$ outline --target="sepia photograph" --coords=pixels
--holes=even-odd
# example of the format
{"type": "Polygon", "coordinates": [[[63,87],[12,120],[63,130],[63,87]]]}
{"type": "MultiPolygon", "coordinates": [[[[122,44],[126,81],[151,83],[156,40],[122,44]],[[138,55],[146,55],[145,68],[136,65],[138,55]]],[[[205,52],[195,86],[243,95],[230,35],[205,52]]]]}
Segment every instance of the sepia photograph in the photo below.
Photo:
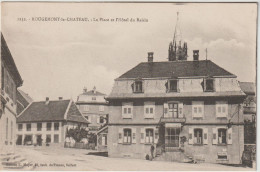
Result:
{"type": "Polygon", "coordinates": [[[1,68],[0,72],[1,82],[0,121],[0,170],[7,171],[257,171],[256,150],[257,121],[256,114],[258,5],[257,2],[230,3],[188,2],[38,2],[7,2],[1,1],[1,68]]]}

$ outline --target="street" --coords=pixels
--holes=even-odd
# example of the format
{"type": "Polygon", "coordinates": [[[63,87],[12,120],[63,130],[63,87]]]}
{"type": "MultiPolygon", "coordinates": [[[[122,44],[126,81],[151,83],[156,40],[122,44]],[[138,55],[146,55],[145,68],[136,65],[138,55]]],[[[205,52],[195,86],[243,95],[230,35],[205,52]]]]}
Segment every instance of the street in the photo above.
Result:
{"type": "Polygon", "coordinates": [[[238,167],[229,166],[217,164],[210,164],[204,163],[198,164],[180,163],[174,162],[152,161],[142,160],[138,159],[116,158],[112,158],[100,156],[92,155],[87,155],[91,150],[54,147],[50,146],[50,147],[17,146],[16,153],[25,157],[30,164],[23,164],[30,166],[35,166],[34,170],[40,171],[44,171],[49,170],[53,171],[57,170],[62,171],[76,171],[80,170],[95,171],[134,171],[194,171],[252,171],[252,168],[238,167]]]}

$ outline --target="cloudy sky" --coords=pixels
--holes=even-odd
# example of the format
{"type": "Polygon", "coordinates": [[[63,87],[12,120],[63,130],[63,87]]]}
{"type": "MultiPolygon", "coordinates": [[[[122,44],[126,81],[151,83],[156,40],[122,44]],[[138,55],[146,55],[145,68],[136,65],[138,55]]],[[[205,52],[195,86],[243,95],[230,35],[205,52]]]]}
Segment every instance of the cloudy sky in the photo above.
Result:
{"type": "Polygon", "coordinates": [[[147,52],[154,51],[154,61],[166,61],[168,56],[168,46],[173,37],[176,20],[176,12],[180,12],[181,29],[183,38],[188,44],[188,60],[192,60],[192,50],[200,49],[200,60],[205,59],[205,49],[208,48],[208,58],[237,76],[240,81],[255,81],[256,69],[256,31],[257,7],[255,3],[202,3],[188,3],[184,4],[164,3],[157,4],[153,3],[66,3],[2,3],[2,31],[24,82],[20,89],[28,93],[35,100],[44,100],[46,96],[57,100],[59,96],[75,99],[81,93],[84,86],[91,90],[95,85],[99,91],[109,94],[112,88],[114,79],[141,62],[147,61],[147,52]],[[32,17],[86,17],[90,19],[97,18],[146,18],[149,22],[52,22],[31,21],[32,17]],[[24,22],[17,20],[21,17],[26,18],[24,22]]]}

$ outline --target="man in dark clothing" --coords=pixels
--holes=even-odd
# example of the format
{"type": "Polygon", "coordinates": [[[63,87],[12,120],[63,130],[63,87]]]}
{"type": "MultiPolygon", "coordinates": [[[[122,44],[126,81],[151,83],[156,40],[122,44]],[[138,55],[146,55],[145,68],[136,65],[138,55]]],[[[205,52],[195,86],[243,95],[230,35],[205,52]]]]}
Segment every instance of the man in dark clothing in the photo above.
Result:
{"type": "Polygon", "coordinates": [[[154,149],[155,149],[154,145],[151,145],[151,149],[150,147],[151,153],[151,160],[153,160],[154,156],[154,149]]]}

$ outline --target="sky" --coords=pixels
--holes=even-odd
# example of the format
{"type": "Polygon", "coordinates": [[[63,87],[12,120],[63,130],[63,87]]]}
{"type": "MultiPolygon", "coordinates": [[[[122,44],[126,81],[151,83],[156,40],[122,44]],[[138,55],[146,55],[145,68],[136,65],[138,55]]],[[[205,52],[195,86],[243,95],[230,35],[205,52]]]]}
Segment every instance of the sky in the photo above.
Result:
{"type": "Polygon", "coordinates": [[[178,11],[183,41],[188,43],[188,60],[193,60],[192,51],[196,49],[200,51],[200,60],[205,60],[206,56],[205,50],[208,49],[208,58],[228,71],[236,75],[239,81],[255,82],[256,74],[256,35],[257,7],[256,3],[55,3],[7,2],[2,4],[2,24],[1,29],[20,73],[24,81],[23,86],[19,88],[27,93],[36,101],[45,100],[46,96],[55,101],[60,97],[76,100],[77,96],[82,93],[84,86],[90,91],[95,86],[97,90],[106,94],[110,93],[115,79],[141,62],[147,62],[147,52],[154,52],[154,61],[166,61],[168,57],[168,47],[173,38],[178,11]],[[149,22],[89,22],[65,21],[61,22],[49,21],[31,21],[36,17],[57,17],[68,18],[82,17],[90,19],[143,18],[149,22]],[[20,21],[19,18],[26,18],[28,21],[20,21]]]}

